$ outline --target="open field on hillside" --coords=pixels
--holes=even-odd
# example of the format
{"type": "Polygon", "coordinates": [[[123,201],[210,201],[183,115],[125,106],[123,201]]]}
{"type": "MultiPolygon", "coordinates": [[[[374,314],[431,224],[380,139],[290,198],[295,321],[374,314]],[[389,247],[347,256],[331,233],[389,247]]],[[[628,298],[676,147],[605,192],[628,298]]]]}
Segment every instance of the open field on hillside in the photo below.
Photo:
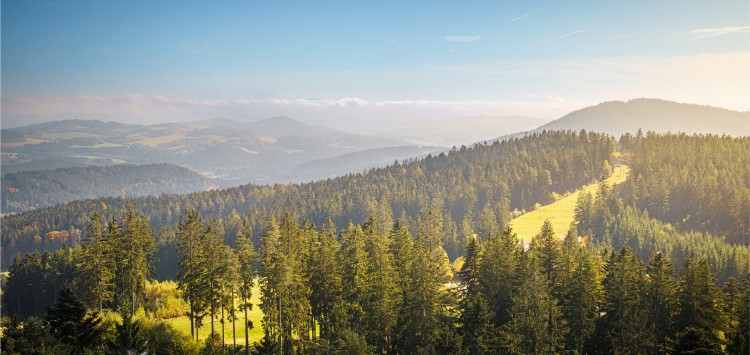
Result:
{"type": "MultiPolygon", "coordinates": [[[[248,319],[253,323],[253,328],[249,330],[249,342],[253,343],[261,340],[264,334],[261,324],[263,314],[259,307],[260,299],[260,291],[257,285],[256,279],[256,285],[252,290],[252,295],[250,301],[253,306],[251,310],[248,310],[248,319]]],[[[178,330],[190,336],[190,323],[187,316],[181,317],[167,319],[164,321],[170,324],[178,330]]],[[[243,323],[245,321],[244,312],[237,311],[238,317],[236,324],[236,328],[237,344],[245,344],[245,337],[243,323]]],[[[209,322],[209,317],[205,317],[203,325],[199,328],[199,338],[201,342],[209,336],[211,331],[211,325],[209,322]]],[[[225,344],[233,344],[232,330],[232,326],[231,322],[225,322],[224,327],[225,344]]],[[[214,321],[215,331],[221,334],[221,324],[218,319],[214,321]]],[[[242,302],[239,297],[236,302],[237,307],[242,302]]]]}
{"type": "MultiPolygon", "coordinates": [[[[540,230],[545,220],[550,219],[556,233],[563,235],[568,231],[570,225],[574,219],[574,209],[579,194],[589,192],[595,194],[598,183],[592,183],[550,204],[542,206],[535,210],[524,214],[512,220],[510,224],[521,240],[528,243],[540,230]]],[[[605,180],[610,185],[615,185],[624,182],[627,177],[630,167],[623,165],[615,167],[613,174],[605,180]]]]}

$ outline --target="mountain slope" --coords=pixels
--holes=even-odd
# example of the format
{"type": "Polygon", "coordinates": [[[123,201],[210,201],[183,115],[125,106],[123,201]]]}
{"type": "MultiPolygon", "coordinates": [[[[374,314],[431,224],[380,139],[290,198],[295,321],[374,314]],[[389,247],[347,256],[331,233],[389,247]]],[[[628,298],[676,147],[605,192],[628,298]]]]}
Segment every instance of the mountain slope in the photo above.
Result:
{"type": "Polygon", "coordinates": [[[87,165],[142,164],[167,163],[183,166],[208,177],[219,177],[239,184],[251,182],[262,183],[274,183],[288,179],[292,168],[313,161],[368,149],[404,144],[403,140],[351,134],[320,126],[311,126],[286,117],[275,117],[255,122],[240,122],[219,118],[189,123],[171,123],[145,126],[86,120],[69,120],[52,122],[2,130],[2,167],[4,172],[15,172],[87,165]]]}
{"type": "Polygon", "coordinates": [[[299,179],[296,181],[311,181],[331,177],[342,176],[351,173],[359,173],[366,169],[371,168],[383,167],[393,163],[396,160],[402,161],[406,159],[419,158],[423,157],[428,154],[438,152],[445,149],[440,147],[397,146],[397,147],[373,148],[357,152],[344,154],[340,156],[313,161],[299,166],[293,169],[290,181],[293,177],[299,179]]]}
{"type": "MultiPolygon", "coordinates": [[[[510,210],[528,209],[536,203],[548,203],[553,192],[561,193],[579,188],[600,176],[614,149],[614,141],[608,136],[591,133],[583,139],[572,132],[551,132],[518,139],[451,150],[436,156],[430,155],[422,159],[371,170],[363,174],[355,174],[303,184],[279,184],[271,186],[250,185],[184,195],[170,195],[127,198],[107,198],[96,201],[78,201],[63,205],[34,210],[3,218],[2,253],[6,257],[20,251],[54,249],[59,247],[63,241],[54,237],[54,231],[72,227],[83,230],[92,211],[107,216],[119,213],[130,203],[148,217],[154,227],[175,224],[186,209],[196,209],[204,215],[212,214],[223,218],[233,216],[233,211],[247,217],[256,237],[260,236],[271,216],[281,217],[286,213],[310,220],[320,226],[329,217],[338,225],[343,226],[349,222],[360,223],[370,215],[376,215],[384,221],[403,215],[407,224],[432,209],[434,218],[441,220],[443,242],[450,257],[460,255],[463,244],[457,228],[466,220],[474,222],[480,235],[485,236],[507,221],[510,210]],[[46,236],[50,233],[50,238],[35,242],[37,236],[46,236]]],[[[231,227],[236,220],[224,222],[225,237],[233,238],[237,227],[231,227]]]]}
{"type": "Polygon", "coordinates": [[[78,200],[115,196],[142,196],[164,194],[182,194],[206,190],[217,187],[213,181],[185,168],[167,164],[155,164],[153,165],[126,165],[78,167],[5,174],[2,179],[2,213],[19,212],[30,209],[46,207],[78,200]]]}
{"type": "Polygon", "coordinates": [[[708,106],[680,103],[657,99],[642,99],[626,101],[610,101],[575,111],[536,129],[535,131],[550,130],[585,130],[606,133],[618,137],[626,132],[635,134],[639,128],[644,132],[650,131],[659,132],[677,132],[705,134],[726,134],[736,136],[750,135],[750,112],[740,112],[708,106]]]}

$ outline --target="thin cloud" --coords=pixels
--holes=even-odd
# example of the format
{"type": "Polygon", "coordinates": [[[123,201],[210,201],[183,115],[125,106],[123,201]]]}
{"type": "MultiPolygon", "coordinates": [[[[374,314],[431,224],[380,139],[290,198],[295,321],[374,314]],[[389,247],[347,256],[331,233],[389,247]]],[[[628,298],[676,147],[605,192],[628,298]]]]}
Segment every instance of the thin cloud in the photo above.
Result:
{"type": "Polygon", "coordinates": [[[480,35],[449,35],[444,37],[444,40],[450,42],[472,42],[481,40],[484,38],[480,35]]]}
{"type": "Polygon", "coordinates": [[[577,30],[579,31],[576,31],[559,36],[552,39],[541,42],[536,45],[539,45],[548,43],[558,40],[575,35],[583,31],[581,30],[577,30]]]}
{"type": "Polygon", "coordinates": [[[708,28],[698,29],[690,31],[690,34],[696,39],[700,39],[721,36],[730,34],[741,33],[746,33],[750,32],[750,26],[734,26],[732,27],[708,28]]]}
{"type": "Polygon", "coordinates": [[[544,8],[539,8],[532,11],[515,18],[507,22],[506,25],[520,20],[525,18],[543,9],[544,8]]]}

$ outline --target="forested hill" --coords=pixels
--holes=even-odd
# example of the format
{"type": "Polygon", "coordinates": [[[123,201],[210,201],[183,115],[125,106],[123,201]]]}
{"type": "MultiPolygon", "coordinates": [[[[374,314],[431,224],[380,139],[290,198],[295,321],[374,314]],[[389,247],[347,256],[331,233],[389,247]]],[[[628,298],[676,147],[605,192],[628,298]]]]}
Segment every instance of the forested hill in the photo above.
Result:
{"type": "Polygon", "coordinates": [[[4,174],[2,180],[2,213],[17,212],[80,200],[113,196],[141,196],[165,194],[183,194],[217,188],[216,182],[185,168],[170,164],[151,164],[147,165],[125,165],[77,167],[4,174]]]}
{"type": "MultiPolygon", "coordinates": [[[[97,201],[87,200],[23,213],[3,218],[2,242],[4,261],[9,261],[18,252],[56,249],[64,243],[77,243],[91,213],[97,212],[105,216],[119,215],[129,203],[144,213],[154,227],[174,225],[185,209],[196,209],[204,215],[229,216],[233,210],[242,215],[249,215],[250,223],[257,237],[271,216],[280,216],[287,212],[298,218],[309,219],[319,225],[330,216],[338,226],[350,222],[361,223],[370,214],[386,221],[399,216],[415,218],[430,209],[441,216],[444,239],[443,244],[451,258],[461,255],[464,242],[456,239],[462,230],[475,225],[479,234],[485,236],[504,225],[510,211],[528,209],[537,203],[549,203],[554,192],[562,193],[576,189],[609,173],[615,142],[613,138],[603,134],[567,132],[544,132],[521,138],[453,150],[445,154],[371,170],[365,174],[356,174],[312,183],[268,186],[247,185],[218,191],[209,191],[184,195],[154,196],[131,198],[105,198],[97,201]]],[[[226,239],[233,240],[238,218],[230,218],[223,222],[226,239]]]]}
{"type": "Polygon", "coordinates": [[[640,129],[644,132],[651,131],[663,133],[670,132],[674,133],[683,132],[689,134],[695,133],[740,136],[750,135],[750,112],[739,112],[715,107],[691,104],[680,103],[657,99],[646,99],[642,98],[628,101],[612,101],[581,109],[570,113],[557,120],[547,123],[534,131],[551,130],[578,130],[585,129],[589,131],[602,132],[618,137],[627,132],[634,134],[640,129]]]}

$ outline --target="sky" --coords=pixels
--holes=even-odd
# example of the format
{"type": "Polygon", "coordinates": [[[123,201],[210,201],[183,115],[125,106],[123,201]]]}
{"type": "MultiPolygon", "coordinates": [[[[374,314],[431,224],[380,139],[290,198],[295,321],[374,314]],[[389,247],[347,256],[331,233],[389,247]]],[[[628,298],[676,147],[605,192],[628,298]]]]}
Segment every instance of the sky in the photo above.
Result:
{"type": "Polygon", "coordinates": [[[136,123],[197,120],[218,117],[251,121],[282,114],[309,123],[349,120],[379,123],[484,115],[519,115],[552,120],[580,108],[605,101],[649,97],[717,106],[744,111],[750,110],[750,1],[451,1],[151,1],[69,0],[63,1],[5,0],[0,4],[2,37],[1,67],[2,113],[6,128],[10,121],[71,118],[94,118],[136,123]]]}

